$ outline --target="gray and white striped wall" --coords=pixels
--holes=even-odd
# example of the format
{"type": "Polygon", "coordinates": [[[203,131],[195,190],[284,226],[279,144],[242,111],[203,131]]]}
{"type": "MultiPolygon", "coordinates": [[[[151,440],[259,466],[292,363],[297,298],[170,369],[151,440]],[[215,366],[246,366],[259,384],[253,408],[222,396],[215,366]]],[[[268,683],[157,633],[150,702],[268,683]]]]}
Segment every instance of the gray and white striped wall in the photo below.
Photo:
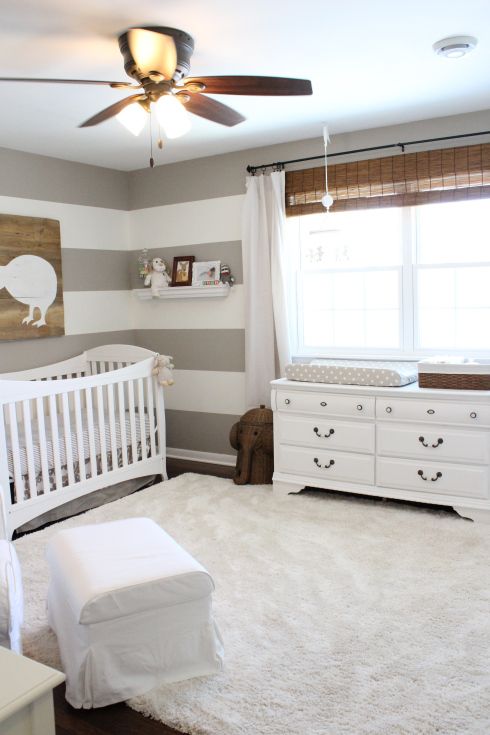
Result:
{"type": "MultiPolygon", "coordinates": [[[[241,237],[241,216],[247,165],[323,154],[321,131],[315,139],[204,158],[131,172],[117,171],[0,148],[0,212],[59,219],[61,223],[66,337],[0,343],[0,372],[46,364],[78,353],[91,346],[114,342],[136,344],[175,356],[175,385],[166,390],[169,455],[234,463],[234,455],[228,440],[230,427],[244,411],[245,329],[241,237]],[[170,263],[175,255],[193,255],[200,260],[220,260],[229,264],[237,281],[227,299],[138,301],[131,290],[142,286],[137,275],[137,255],[144,246],[170,263]]],[[[381,145],[392,142],[487,130],[488,110],[474,113],[334,136],[330,148],[331,152],[381,145]]]]}

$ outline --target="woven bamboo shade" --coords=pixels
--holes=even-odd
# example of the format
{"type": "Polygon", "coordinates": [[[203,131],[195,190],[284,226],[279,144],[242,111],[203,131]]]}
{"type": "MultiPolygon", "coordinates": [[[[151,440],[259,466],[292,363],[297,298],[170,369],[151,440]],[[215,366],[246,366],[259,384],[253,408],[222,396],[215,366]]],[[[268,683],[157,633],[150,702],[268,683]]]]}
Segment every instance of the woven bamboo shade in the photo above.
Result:
{"type": "MultiPolygon", "coordinates": [[[[396,155],[387,157],[329,165],[328,172],[329,191],[335,201],[330,211],[413,205],[490,197],[490,144],[468,146],[396,155]]],[[[323,166],[301,170],[286,172],[286,215],[292,216],[326,211],[320,201],[325,192],[325,170],[323,166]]]]}

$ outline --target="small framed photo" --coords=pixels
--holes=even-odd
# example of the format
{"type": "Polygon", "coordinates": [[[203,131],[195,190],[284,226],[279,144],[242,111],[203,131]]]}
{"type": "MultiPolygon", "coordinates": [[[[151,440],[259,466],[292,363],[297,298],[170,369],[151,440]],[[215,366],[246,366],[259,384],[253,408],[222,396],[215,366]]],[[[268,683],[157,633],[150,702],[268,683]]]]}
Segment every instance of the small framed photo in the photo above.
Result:
{"type": "Polygon", "coordinates": [[[193,265],[192,286],[218,285],[220,282],[220,261],[204,261],[200,262],[194,262],[193,265]]]}
{"type": "Polygon", "coordinates": [[[172,278],[171,286],[190,286],[192,283],[192,268],[195,258],[194,256],[183,256],[181,257],[174,257],[173,261],[172,278]]]}

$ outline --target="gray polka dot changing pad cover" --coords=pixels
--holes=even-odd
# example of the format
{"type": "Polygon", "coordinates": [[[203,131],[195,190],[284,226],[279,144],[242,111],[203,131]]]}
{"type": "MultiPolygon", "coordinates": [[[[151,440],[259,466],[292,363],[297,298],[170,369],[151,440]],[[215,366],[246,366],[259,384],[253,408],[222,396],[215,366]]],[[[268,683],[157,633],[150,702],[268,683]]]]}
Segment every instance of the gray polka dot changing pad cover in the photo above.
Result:
{"type": "Polygon", "coordinates": [[[416,382],[418,378],[417,362],[392,362],[384,361],[320,359],[305,363],[291,363],[285,367],[285,377],[290,380],[306,382],[352,385],[358,385],[392,387],[397,387],[416,382]]]}

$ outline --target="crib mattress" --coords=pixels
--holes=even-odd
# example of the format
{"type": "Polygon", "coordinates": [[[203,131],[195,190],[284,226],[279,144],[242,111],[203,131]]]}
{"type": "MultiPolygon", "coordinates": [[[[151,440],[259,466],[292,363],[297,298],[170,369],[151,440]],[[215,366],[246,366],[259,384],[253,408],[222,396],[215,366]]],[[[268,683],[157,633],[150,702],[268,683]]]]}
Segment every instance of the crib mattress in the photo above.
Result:
{"type": "MultiPolygon", "coordinates": [[[[23,477],[28,474],[28,461],[25,437],[19,434],[20,473],[23,477]]],[[[41,472],[41,454],[37,430],[33,427],[33,461],[36,475],[41,472]]],[[[61,466],[67,466],[67,456],[65,439],[62,430],[62,417],[58,417],[59,440],[58,444],[61,466]]],[[[82,412],[83,440],[83,456],[86,461],[90,458],[90,448],[86,413],[82,412]]],[[[50,430],[46,425],[48,471],[55,467],[54,463],[53,442],[50,430]]],[[[96,456],[100,456],[102,452],[99,428],[94,416],[94,440],[96,456]]],[[[104,427],[106,453],[111,452],[111,437],[109,420],[105,416],[104,427]]],[[[120,450],[122,446],[121,427],[118,415],[115,419],[115,432],[116,448],[120,450]]],[[[73,462],[77,463],[79,458],[77,438],[76,433],[71,433],[71,443],[73,462]]],[[[14,469],[12,448],[9,439],[7,443],[8,466],[10,477],[13,478],[14,469]]],[[[130,447],[130,422],[129,413],[125,412],[126,444],[130,447]]],[[[144,422],[144,435],[147,440],[150,435],[150,425],[149,416],[145,413],[144,422]]],[[[137,441],[141,442],[141,431],[139,415],[136,415],[136,427],[137,441]]],[[[70,424],[75,427],[75,417],[71,416],[70,424]]]]}
{"type": "Polygon", "coordinates": [[[286,379],[305,382],[353,385],[392,387],[397,387],[416,382],[418,377],[417,363],[405,362],[339,360],[333,359],[320,359],[305,363],[293,363],[286,366],[285,371],[286,379]]]}

